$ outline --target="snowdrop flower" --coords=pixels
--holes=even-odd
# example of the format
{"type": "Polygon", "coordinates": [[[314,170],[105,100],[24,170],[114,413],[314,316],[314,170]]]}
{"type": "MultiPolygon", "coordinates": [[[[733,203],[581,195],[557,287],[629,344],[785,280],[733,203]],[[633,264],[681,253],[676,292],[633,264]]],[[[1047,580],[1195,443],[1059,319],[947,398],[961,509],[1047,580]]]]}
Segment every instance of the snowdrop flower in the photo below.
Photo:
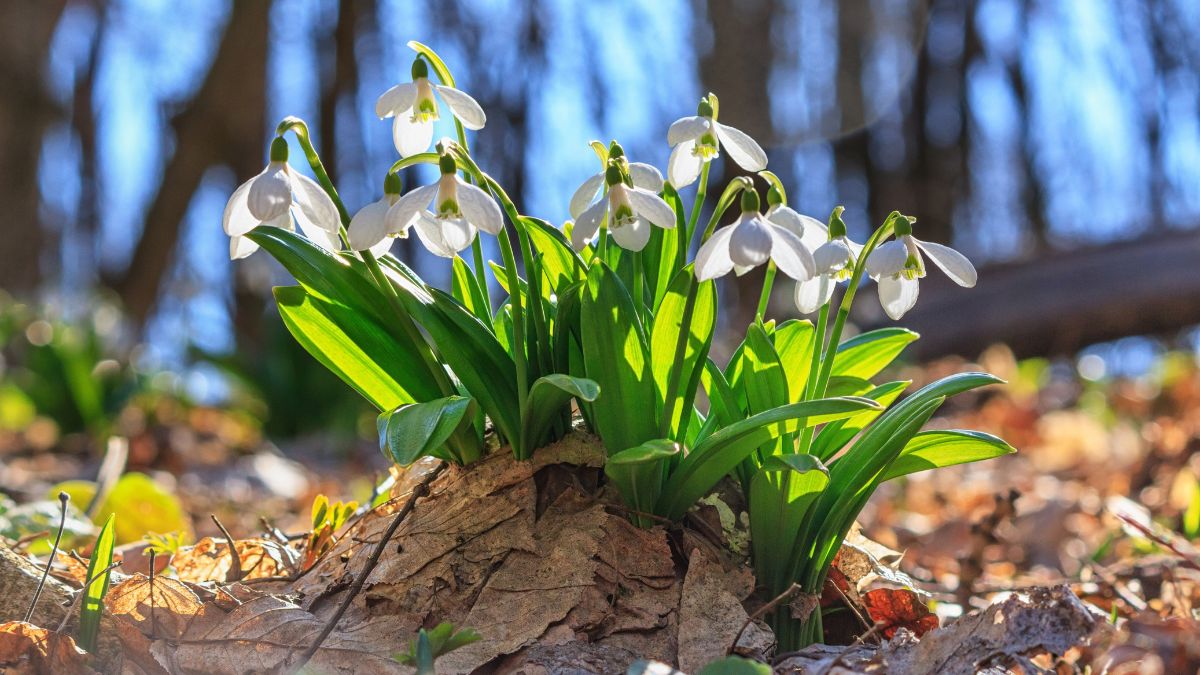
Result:
{"type": "MultiPolygon", "coordinates": [[[[495,235],[503,230],[503,216],[500,208],[487,192],[462,180],[457,174],[457,164],[451,156],[443,155],[440,159],[441,176],[436,183],[418,188],[404,195],[389,207],[384,218],[383,236],[406,236],[409,229],[415,226],[418,236],[427,249],[439,256],[451,258],[471,244],[479,230],[495,235]]],[[[374,232],[357,242],[357,246],[374,246],[377,242],[374,232]]]]}
{"type": "Polygon", "coordinates": [[[668,130],[668,142],[673,148],[668,165],[668,180],[677,189],[690,185],[699,176],[703,164],[718,156],[723,143],[731,158],[746,171],[755,172],[765,169],[767,162],[766,153],[751,137],[741,131],[717,122],[715,110],[709,98],[701,99],[696,116],[682,118],[673,123],[668,130]]]}
{"type": "MultiPolygon", "coordinates": [[[[609,159],[618,161],[621,166],[631,177],[633,186],[656,194],[662,191],[664,180],[658,169],[649,164],[627,161],[622,147],[614,141],[610,148],[609,159]]],[[[605,184],[606,171],[602,171],[586,179],[574,193],[570,200],[569,209],[572,219],[578,219],[588,205],[592,204],[599,192],[605,184]]]]}
{"type": "Polygon", "coordinates": [[[795,301],[800,313],[811,314],[830,301],[836,284],[850,278],[863,246],[853,242],[846,236],[846,227],[840,216],[845,207],[837,206],[831,214],[828,229],[813,218],[811,223],[806,223],[814,230],[824,235],[824,240],[813,248],[813,256],[816,269],[816,276],[809,280],[797,284],[795,292],[795,301]]]}
{"type": "Polygon", "coordinates": [[[765,218],[759,212],[759,197],[752,188],[742,192],[741,203],[742,212],[738,220],[713,234],[697,253],[694,269],[697,279],[701,281],[717,278],[736,268],[739,275],[770,260],[786,275],[798,281],[805,281],[814,275],[815,267],[812,255],[799,236],[791,230],[765,218]]]}
{"type": "Polygon", "coordinates": [[[326,250],[335,251],[340,249],[339,230],[340,220],[337,208],[319,184],[306,176],[293,171],[287,164],[288,150],[287,142],[278,136],[271,144],[270,161],[264,171],[239,186],[230,197],[223,214],[223,229],[230,238],[230,259],[234,260],[247,257],[259,248],[257,244],[244,236],[260,225],[269,225],[291,230],[295,229],[293,218],[300,226],[306,237],[326,250]]]}
{"type": "Polygon", "coordinates": [[[419,56],[412,64],[412,82],[396,85],[384,92],[376,101],[376,113],[380,118],[395,117],[393,128],[393,138],[395,146],[402,157],[408,157],[428,150],[433,140],[433,123],[440,118],[438,104],[434,96],[435,91],[448,106],[452,114],[466,129],[479,130],[485,126],[486,116],[479,104],[469,95],[455,88],[432,83],[429,79],[428,63],[419,56]]]}
{"type": "Polygon", "coordinates": [[[894,320],[899,320],[916,302],[918,295],[918,280],[926,275],[923,254],[928,256],[951,280],[961,286],[969,288],[974,286],[977,280],[977,273],[970,261],[960,253],[944,245],[919,240],[912,236],[912,218],[896,215],[894,223],[895,240],[884,243],[871,253],[866,262],[866,271],[878,283],[880,301],[887,315],[894,320]]]}
{"type": "Polygon", "coordinates": [[[634,185],[631,177],[624,173],[617,162],[610,162],[605,174],[605,181],[608,187],[606,195],[584,210],[575,221],[571,234],[572,244],[576,250],[582,250],[596,234],[605,218],[609,220],[608,229],[617,244],[627,250],[637,252],[645,247],[650,237],[650,226],[654,225],[666,229],[676,227],[675,211],[659,196],[647,189],[634,185]]]}
{"type": "MultiPolygon", "coordinates": [[[[373,256],[378,257],[387,253],[391,247],[393,235],[388,232],[386,217],[388,210],[399,200],[402,189],[401,180],[397,174],[389,172],[384,180],[384,197],[363,207],[352,217],[348,230],[348,239],[351,250],[369,250],[373,256]]],[[[407,236],[407,229],[395,236],[407,236]]]]}

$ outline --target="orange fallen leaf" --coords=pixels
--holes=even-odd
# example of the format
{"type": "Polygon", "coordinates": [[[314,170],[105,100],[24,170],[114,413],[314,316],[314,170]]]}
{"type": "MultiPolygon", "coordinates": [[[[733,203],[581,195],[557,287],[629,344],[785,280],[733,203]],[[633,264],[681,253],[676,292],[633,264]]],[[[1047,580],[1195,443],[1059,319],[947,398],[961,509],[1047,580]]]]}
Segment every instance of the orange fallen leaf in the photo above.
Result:
{"type": "Polygon", "coordinates": [[[0,624],[0,668],[6,673],[51,673],[72,675],[96,673],[87,663],[88,654],[78,647],[70,636],[53,632],[26,622],[12,621],[0,624]]]}
{"type": "MultiPolygon", "coordinates": [[[[171,560],[179,580],[199,584],[206,581],[225,582],[232,562],[226,540],[205,537],[193,546],[182,548],[171,560]]],[[[287,577],[295,571],[298,557],[296,552],[272,540],[253,538],[235,541],[244,575],[242,580],[260,578],[287,577]]]]}
{"type": "Polygon", "coordinates": [[[900,628],[906,628],[919,637],[931,630],[938,628],[940,624],[937,616],[928,607],[918,594],[908,589],[877,588],[862,594],[862,601],[871,619],[877,624],[881,624],[881,633],[890,640],[900,628]]]}

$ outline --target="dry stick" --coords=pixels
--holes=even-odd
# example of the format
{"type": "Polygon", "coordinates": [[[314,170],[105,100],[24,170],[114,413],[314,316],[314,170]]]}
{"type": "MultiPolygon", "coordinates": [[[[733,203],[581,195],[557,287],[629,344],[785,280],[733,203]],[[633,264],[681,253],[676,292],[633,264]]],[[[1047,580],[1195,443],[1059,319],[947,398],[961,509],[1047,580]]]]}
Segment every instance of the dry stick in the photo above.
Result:
{"type": "Polygon", "coordinates": [[[24,619],[26,623],[30,622],[41,593],[46,582],[49,572],[57,553],[63,531],[65,527],[66,509],[69,500],[69,496],[66,492],[60,491],[58,495],[58,499],[60,503],[60,523],[51,552],[42,576],[36,588],[24,619]]]}
{"type": "Polygon", "coordinates": [[[156,562],[156,550],[152,547],[148,549],[149,557],[149,589],[151,632],[151,640],[156,640],[156,616],[154,594],[155,568],[156,562]]]}
{"type": "Polygon", "coordinates": [[[322,631],[301,657],[300,662],[292,672],[301,670],[315,654],[334,629],[354,599],[364,586],[367,578],[378,563],[388,543],[400,525],[413,509],[418,499],[428,494],[429,486],[436,477],[446,468],[447,464],[443,462],[438,467],[427,473],[413,489],[407,501],[401,509],[393,518],[343,600],[335,613],[328,621],[322,631]]]}
{"type": "Polygon", "coordinates": [[[780,604],[789,598],[802,588],[799,583],[792,583],[784,592],[780,594],[748,616],[735,635],[731,643],[726,652],[727,656],[732,655],[742,635],[749,625],[769,612],[773,610],[780,604]]]}
{"type": "Polygon", "coordinates": [[[241,580],[245,574],[242,568],[242,562],[240,554],[237,550],[235,541],[229,532],[214,514],[210,514],[210,518],[222,533],[227,541],[232,563],[230,568],[226,574],[226,583],[233,583],[241,580]]]}
{"type": "Polygon", "coordinates": [[[867,629],[868,635],[874,627],[874,623],[868,623],[848,596],[835,581],[832,585],[841,597],[847,606],[859,621],[863,628],[867,629]]]}
{"type": "Polygon", "coordinates": [[[81,588],[76,594],[58,627],[54,632],[59,633],[63,632],[69,620],[75,613],[75,608],[79,605],[81,600],[87,593],[87,589],[106,574],[121,565],[122,561],[117,561],[96,573],[90,580],[85,580],[85,584],[81,588]]]}

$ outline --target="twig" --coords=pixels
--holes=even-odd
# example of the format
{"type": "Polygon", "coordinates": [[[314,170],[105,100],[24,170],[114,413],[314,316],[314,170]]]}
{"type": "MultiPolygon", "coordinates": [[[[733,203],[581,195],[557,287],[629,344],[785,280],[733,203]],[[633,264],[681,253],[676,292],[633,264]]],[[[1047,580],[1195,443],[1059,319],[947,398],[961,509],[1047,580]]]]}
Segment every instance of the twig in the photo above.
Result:
{"type": "Polygon", "coordinates": [[[229,532],[214,514],[210,514],[211,519],[226,539],[231,560],[231,566],[227,572],[225,582],[232,583],[240,581],[245,575],[242,565],[240,554],[237,550],[235,541],[229,532]]]}
{"type": "Polygon", "coordinates": [[[155,567],[156,565],[156,550],[151,546],[148,550],[149,558],[149,575],[148,575],[150,608],[151,632],[151,640],[156,640],[156,607],[154,597],[155,567]]]}
{"type": "Polygon", "coordinates": [[[28,533],[22,536],[15,541],[10,548],[15,551],[19,551],[25,548],[30,543],[50,534],[51,530],[40,530],[42,531],[28,533]]]}
{"type": "Polygon", "coordinates": [[[732,655],[745,630],[755,621],[774,609],[780,604],[788,599],[802,588],[799,583],[792,583],[784,592],[780,594],[748,616],[735,635],[726,652],[727,656],[732,655]]]}
{"type": "Polygon", "coordinates": [[[867,629],[868,635],[874,627],[874,624],[868,622],[845,592],[835,582],[831,584],[841,597],[847,606],[859,621],[863,628],[867,629]]]}
{"type": "Polygon", "coordinates": [[[24,619],[26,623],[30,622],[41,593],[57,553],[63,531],[65,527],[66,510],[70,497],[66,492],[60,491],[58,497],[60,504],[60,524],[51,551],[41,578],[36,588],[24,619]]]}
{"type": "Polygon", "coordinates": [[[117,561],[96,573],[90,580],[85,582],[84,586],[77,592],[55,633],[62,633],[74,611],[82,599],[87,593],[87,589],[94,583],[100,579],[107,573],[122,565],[122,561],[117,561]]]}
{"type": "Polygon", "coordinates": [[[368,577],[378,563],[388,543],[400,525],[413,509],[418,499],[428,494],[429,486],[436,477],[446,468],[447,464],[443,462],[424,476],[413,489],[403,507],[395,515],[352,585],[336,612],[328,621],[319,635],[303,654],[297,666],[291,672],[299,671],[309,662],[332,632],[349,607],[353,600],[362,589],[368,577]]]}

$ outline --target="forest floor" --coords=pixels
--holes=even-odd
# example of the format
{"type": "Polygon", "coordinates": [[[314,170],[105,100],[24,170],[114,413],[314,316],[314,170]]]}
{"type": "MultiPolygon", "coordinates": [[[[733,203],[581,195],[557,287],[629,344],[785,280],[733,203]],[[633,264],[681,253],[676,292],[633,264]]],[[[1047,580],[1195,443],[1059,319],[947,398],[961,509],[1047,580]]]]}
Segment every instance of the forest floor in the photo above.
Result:
{"type": "MultiPolygon", "coordinates": [[[[1192,354],[1166,354],[1146,376],[1092,381],[1081,378],[1070,363],[1016,362],[1003,347],[986,351],[977,365],[1008,380],[1009,384],[952,402],[931,426],[978,429],[1006,438],[1019,452],[997,460],[935,471],[885,485],[861,514],[862,532],[878,559],[895,560],[932,612],[857,599],[858,612],[827,623],[827,638],[842,643],[776,661],[780,671],[923,672],[940,658],[955,660],[942,672],[969,672],[994,664],[1018,672],[1196,672],[1200,665],[1200,626],[1193,611],[1200,599],[1200,556],[1190,543],[1200,536],[1200,369],[1192,354]],[[941,622],[940,638],[916,638],[941,622]],[[974,611],[982,618],[958,621],[974,611]]],[[[185,581],[226,581],[230,565],[217,522],[245,544],[243,567],[262,577],[313,565],[298,558],[284,540],[306,538],[314,498],[371,500],[373,486],[389,474],[385,462],[372,442],[313,440],[288,444],[284,453],[265,441],[244,415],[159,399],[129,407],[117,424],[130,440],[123,470],[147,473],[182,507],[175,521],[163,522],[161,503],[135,501],[124,508],[144,511],[143,531],[184,530],[190,547],[178,551],[172,568],[185,581]]],[[[0,492],[8,496],[0,515],[12,548],[44,557],[45,533],[57,519],[56,485],[63,481],[92,480],[107,470],[81,439],[60,438],[42,423],[0,434],[0,492]]],[[[970,366],[961,360],[946,360],[896,373],[919,384],[970,366]]],[[[149,572],[139,535],[126,531],[123,573],[149,572]]],[[[55,574],[70,583],[82,570],[64,555],[55,574]]],[[[0,665],[9,643],[0,638],[0,665]]]]}

